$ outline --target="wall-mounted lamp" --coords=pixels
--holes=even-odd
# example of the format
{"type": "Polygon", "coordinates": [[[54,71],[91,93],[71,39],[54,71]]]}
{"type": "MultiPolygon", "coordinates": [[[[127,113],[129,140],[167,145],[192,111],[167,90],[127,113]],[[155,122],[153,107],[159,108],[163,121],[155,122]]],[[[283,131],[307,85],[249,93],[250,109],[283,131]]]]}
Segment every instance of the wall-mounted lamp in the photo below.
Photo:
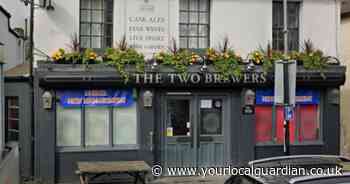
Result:
{"type": "Polygon", "coordinates": [[[4,48],[4,44],[0,42],[0,63],[4,63],[5,61],[5,55],[4,48]]]}
{"type": "Polygon", "coordinates": [[[32,3],[36,6],[39,6],[41,8],[45,8],[49,11],[53,11],[54,9],[53,5],[52,4],[52,0],[38,0],[38,1],[36,4],[34,1],[30,0],[20,0],[23,1],[26,6],[29,4],[33,4],[32,3]]]}
{"type": "Polygon", "coordinates": [[[153,101],[153,93],[150,91],[148,90],[144,92],[143,97],[143,101],[144,107],[148,107],[148,108],[152,107],[153,101]]]}
{"type": "Polygon", "coordinates": [[[207,72],[208,68],[207,64],[206,63],[206,58],[204,56],[200,56],[199,64],[200,63],[202,63],[202,65],[200,69],[201,72],[207,72]]]}
{"type": "Polygon", "coordinates": [[[45,91],[43,95],[42,94],[43,106],[44,109],[48,109],[48,110],[52,108],[53,99],[52,95],[49,91],[45,91]]]}
{"type": "Polygon", "coordinates": [[[250,89],[246,89],[245,91],[244,98],[244,105],[251,105],[251,106],[255,104],[255,93],[254,91],[250,89]]]}
{"type": "Polygon", "coordinates": [[[54,11],[55,9],[53,5],[52,4],[52,0],[49,0],[48,5],[46,8],[48,11],[54,11]]]}
{"type": "Polygon", "coordinates": [[[151,69],[153,70],[157,69],[158,65],[157,61],[154,59],[152,61],[151,69]]]}
{"type": "Polygon", "coordinates": [[[330,104],[339,105],[340,103],[340,93],[338,88],[332,88],[334,89],[330,89],[328,92],[328,101],[330,104]]]}

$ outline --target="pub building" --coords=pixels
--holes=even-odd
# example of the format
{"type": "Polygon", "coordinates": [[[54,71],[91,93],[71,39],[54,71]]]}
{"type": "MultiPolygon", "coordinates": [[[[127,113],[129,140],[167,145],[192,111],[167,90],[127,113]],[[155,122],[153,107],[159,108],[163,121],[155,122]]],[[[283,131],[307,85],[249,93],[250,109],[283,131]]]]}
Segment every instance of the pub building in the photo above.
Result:
{"type": "MultiPolygon", "coordinates": [[[[41,177],[63,182],[77,180],[75,173],[77,161],[99,161],[144,160],[150,165],[159,164],[165,167],[200,167],[238,165],[250,160],[283,155],[283,109],[273,105],[273,72],[264,73],[259,65],[254,70],[244,69],[243,75],[222,80],[209,65],[205,71],[202,65],[192,65],[186,75],[178,74],[174,70],[146,65],[144,74],[130,70],[130,78],[127,84],[114,68],[102,65],[90,66],[89,70],[84,65],[50,64],[40,64],[36,70],[34,84],[35,99],[34,106],[35,119],[34,168],[42,173],[41,177]]],[[[345,82],[345,67],[338,65],[330,65],[322,71],[309,71],[299,65],[297,75],[296,104],[290,127],[291,154],[339,154],[340,137],[339,110],[339,87],[345,82]]]]}
{"type": "MultiPolygon", "coordinates": [[[[127,161],[140,160],[145,161],[151,166],[158,164],[164,167],[194,167],[237,166],[254,159],[283,155],[283,109],[274,105],[274,70],[265,71],[263,63],[240,63],[240,75],[229,74],[222,78],[223,71],[232,67],[223,67],[218,71],[213,63],[201,62],[186,66],[186,71],[179,72],[176,65],[169,66],[154,62],[155,55],[168,47],[173,39],[178,43],[177,47],[202,52],[209,48],[217,49],[217,43],[221,43],[224,35],[228,37],[234,47],[236,62],[239,54],[245,59],[257,46],[271,43],[273,50],[283,50],[282,28],[283,6],[280,0],[143,0],[50,0],[47,8],[36,8],[34,27],[35,58],[32,81],[28,65],[23,64],[8,71],[5,78],[5,95],[9,99],[8,118],[18,120],[20,152],[20,173],[23,179],[34,178],[49,183],[70,183],[80,180],[75,172],[79,161],[127,161]],[[119,44],[124,36],[128,45],[145,55],[146,64],[142,73],[132,64],[126,64],[124,73],[116,70],[121,65],[107,66],[105,57],[102,64],[84,64],[72,62],[75,57],[97,59],[96,54],[103,57],[107,49],[119,44]],[[90,47],[92,52],[86,54],[90,47]]],[[[298,65],[296,86],[296,102],[291,122],[291,154],[340,154],[340,86],[344,84],[346,68],[339,64],[327,64],[322,70],[308,69],[302,65],[298,65]]],[[[337,20],[340,16],[340,1],[318,0],[294,0],[288,2],[289,51],[303,51],[303,40],[309,39],[328,56],[337,57],[339,40],[337,20]]],[[[110,51],[112,61],[119,59],[118,51],[110,51]]],[[[133,59],[140,60],[137,54],[131,51],[128,57],[137,55],[133,59]]]]}

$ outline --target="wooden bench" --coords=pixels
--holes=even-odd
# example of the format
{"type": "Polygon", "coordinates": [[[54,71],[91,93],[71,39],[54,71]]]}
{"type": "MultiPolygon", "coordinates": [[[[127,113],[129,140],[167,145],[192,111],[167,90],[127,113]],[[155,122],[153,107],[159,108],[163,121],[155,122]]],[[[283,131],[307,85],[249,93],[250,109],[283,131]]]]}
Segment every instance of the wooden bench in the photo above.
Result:
{"type": "Polygon", "coordinates": [[[79,162],[77,163],[78,167],[78,169],[75,173],[79,175],[81,184],[87,184],[97,178],[104,175],[119,174],[127,174],[133,177],[134,177],[134,182],[135,184],[139,181],[144,184],[145,184],[145,177],[146,175],[151,169],[149,165],[143,161],[104,161],[92,162],[88,161],[90,162],[79,162]]]}

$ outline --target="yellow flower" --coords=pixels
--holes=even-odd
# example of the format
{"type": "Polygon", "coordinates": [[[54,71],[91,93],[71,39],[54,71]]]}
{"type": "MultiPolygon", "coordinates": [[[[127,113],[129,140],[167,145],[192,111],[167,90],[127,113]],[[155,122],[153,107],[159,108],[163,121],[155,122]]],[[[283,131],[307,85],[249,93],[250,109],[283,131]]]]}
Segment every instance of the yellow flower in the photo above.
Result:
{"type": "Polygon", "coordinates": [[[62,59],[63,59],[64,54],[64,50],[63,49],[59,49],[59,50],[53,53],[51,57],[54,61],[58,61],[62,59]]]}
{"type": "Polygon", "coordinates": [[[229,58],[229,55],[226,51],[223,55],[225,59],[229,58]]]}

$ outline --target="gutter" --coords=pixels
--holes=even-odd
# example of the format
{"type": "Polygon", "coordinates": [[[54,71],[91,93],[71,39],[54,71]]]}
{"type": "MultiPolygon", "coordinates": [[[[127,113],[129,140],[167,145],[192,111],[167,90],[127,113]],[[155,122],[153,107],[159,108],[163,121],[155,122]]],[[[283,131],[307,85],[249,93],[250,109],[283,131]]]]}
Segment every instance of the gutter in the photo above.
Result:
{"type": "Polygon", "coordinates": [[[2,12],[8,19],[8,28],[9,32],[15,36],[17,38],[21,38],[11,27],[10,22],[11,14],[4,8],[0,5],[0,12],[2,12]]]}

